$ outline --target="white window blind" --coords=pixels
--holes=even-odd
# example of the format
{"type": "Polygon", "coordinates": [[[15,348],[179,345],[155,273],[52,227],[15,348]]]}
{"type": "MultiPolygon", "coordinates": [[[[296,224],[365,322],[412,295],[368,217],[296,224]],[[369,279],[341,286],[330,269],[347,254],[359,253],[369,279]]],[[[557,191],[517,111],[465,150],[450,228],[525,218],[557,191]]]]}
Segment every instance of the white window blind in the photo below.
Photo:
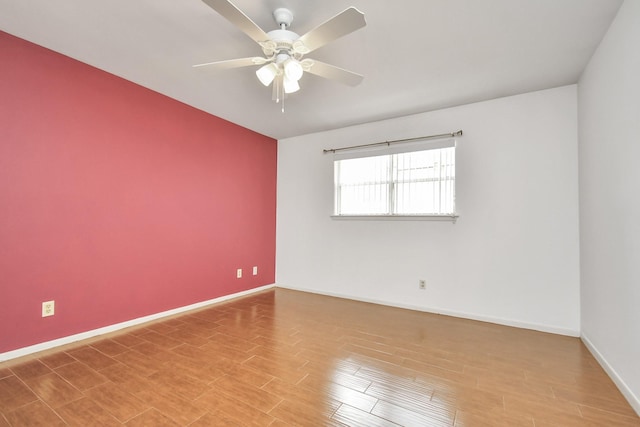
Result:
{"type": "Polygon", "coordinates": [[[418,147],[395,147],[385,150],[386,154],[380,154],[380,150],[355,153],[344,155],[334,161],[335,185],[335,216],[391,216],[396,215],[455,216],[455,140],[449,140],[418,147]]]}

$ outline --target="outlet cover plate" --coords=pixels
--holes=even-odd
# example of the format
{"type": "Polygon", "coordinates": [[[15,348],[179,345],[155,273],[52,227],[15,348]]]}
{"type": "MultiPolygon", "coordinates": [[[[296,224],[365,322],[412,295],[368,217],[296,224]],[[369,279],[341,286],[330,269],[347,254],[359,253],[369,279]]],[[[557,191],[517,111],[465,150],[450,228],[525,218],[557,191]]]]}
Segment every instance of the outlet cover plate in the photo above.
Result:
{"type": "Polygon", "coordinates": [[[42,317],[46,317],[53,316],[55,313],[55,302],[53,301],[47,301],[42,303],[42,317]]]}

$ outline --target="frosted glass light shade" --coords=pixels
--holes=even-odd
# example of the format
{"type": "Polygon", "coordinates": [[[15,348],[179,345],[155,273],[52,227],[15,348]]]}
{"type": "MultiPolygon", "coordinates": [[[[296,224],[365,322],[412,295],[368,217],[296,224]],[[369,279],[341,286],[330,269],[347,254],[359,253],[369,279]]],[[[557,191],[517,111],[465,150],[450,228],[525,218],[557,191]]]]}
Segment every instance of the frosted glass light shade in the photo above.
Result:
{"type": "Polygon", "coordinates": [[[295,59],[291,58],[284,62],[284,72],[287,78],[291,80],[298,81],[302,77],[303,73],[303,69],[300,63],[295,59]]]}
{"type": "Polygon", "coordinates": [[[285,75],[283,79],[283,84],[284,92],[288,94],[293,93],[299,90],[301,88],[300,87],[297,80],[293,80],[288,78],[285,73],[285,75]]]}
{"type": "Polygon", "coordinates": [[[269,63],[260,68],[256,72],[256,74],[261,83],[265,86],[269,86],[272,82],[278,73],[278,67],[273,63],[269,63]]]}

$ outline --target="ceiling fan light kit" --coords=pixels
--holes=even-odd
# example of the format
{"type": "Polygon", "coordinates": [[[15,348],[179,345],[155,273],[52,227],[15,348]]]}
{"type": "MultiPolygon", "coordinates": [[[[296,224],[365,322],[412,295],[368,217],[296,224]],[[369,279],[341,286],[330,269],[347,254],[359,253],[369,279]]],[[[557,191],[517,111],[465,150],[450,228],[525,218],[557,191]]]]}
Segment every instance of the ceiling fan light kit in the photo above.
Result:
{"type": "Polygon", "coordinates": [[[307,58],[303,59],[304,55],[339,38],[365,26],[364,14],[352,6],[301,36],[288,29],[293,20],[293,13],[287,8],[278,8],[272,14],[279,28],[266,33],[229,0],[201,0],[206,4],[236,26],[261,46],[264,56],[212,62],[194,65],[198,68],[223,69],[262,65],[256,72],[257,79],[265,86],[273,85],[273,100],[282,105],[282,112],[284,112],[284,99],[286,94],[297,92],[300,88],[299,81],[306,72],[325,78],[335,80],[354,87],[362,81],[362,75],[325,63],[307,58]]]}

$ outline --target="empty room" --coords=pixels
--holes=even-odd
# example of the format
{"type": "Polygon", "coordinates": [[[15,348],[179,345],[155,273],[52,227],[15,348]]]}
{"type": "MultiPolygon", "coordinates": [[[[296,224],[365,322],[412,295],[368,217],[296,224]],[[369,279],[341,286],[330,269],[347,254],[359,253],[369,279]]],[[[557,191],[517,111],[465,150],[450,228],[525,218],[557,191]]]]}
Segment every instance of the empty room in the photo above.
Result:
{"type": "Polygon", "coordinates": [[[640,426],[640,143],[640,2],[636,0],[367,0],[311,2],[300,0],[186,0],[180,1],[0,0],[0,426],[640,426]]]}

